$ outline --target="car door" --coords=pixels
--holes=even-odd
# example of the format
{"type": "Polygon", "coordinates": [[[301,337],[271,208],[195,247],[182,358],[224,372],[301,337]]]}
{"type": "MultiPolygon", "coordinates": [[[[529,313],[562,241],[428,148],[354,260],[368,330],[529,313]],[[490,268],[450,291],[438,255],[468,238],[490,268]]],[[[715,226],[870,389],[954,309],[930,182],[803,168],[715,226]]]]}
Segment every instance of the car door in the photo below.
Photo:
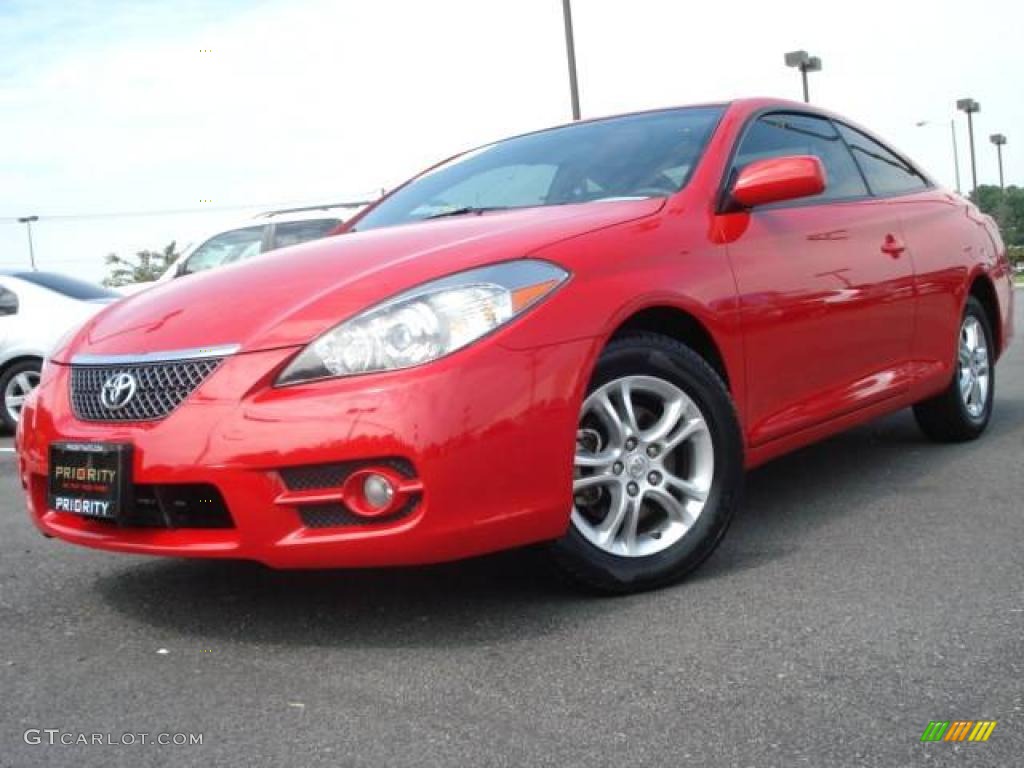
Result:
{"type": "Polygon", "coordinates": [[[736,283],[744,334],[748,386],[746,410],[748,437],[754,446],[824,422],[905,390],[912,339],[915,301],[912,264],[904,252],[897,216],[880,201],[871,196],[861,173],[835,126],[824,117],[801,113],[762,114],[746,128],[736,147],[731,174],[752,161],[773,156],[814,155],[821,159],[826,175],[826,190],[819,195],[733,215],[747,217],[727,248],[736,283]]]}
{"type": "Polygon", "coordinates": [[[914,265],[918,300],[915,326],[914,355],[920,366],[919,376],[940,385],[949,380],[956,350],[966,273],[965,265],[992,253],[981,219],[970,216],[968,204],[954,195],[934,188],[927,178],[908,161],[873,138],[856,129],[837,122],[837,126],[857,160],[874,195],[887,200],[891,208],[898,213],[914,265]]]}

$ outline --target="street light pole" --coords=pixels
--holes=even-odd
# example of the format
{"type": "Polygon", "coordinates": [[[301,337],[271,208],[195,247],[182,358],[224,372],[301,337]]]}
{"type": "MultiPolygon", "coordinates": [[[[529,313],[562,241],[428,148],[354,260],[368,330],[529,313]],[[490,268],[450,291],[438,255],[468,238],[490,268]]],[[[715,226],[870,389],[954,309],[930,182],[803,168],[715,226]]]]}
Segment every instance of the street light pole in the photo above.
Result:
{"type": "Polygon", "coordinates": [[[580,120],[580,111],[574,40],[570,0],[563,0],[563,10],[569,78],[572,115],[574,120],[580,120]]]}
{"type": "MultiPolygon", "coordinates": [[[[961,194],[961,182],[959,166],[959,159],[958,146],[955,125],[955,119],[950,119],[950,124],[955,175],[956,193],[961,194]]],[[[916,127],[922,127],[936,124],[928,120],[922,120],[915,123],[916,127]]]]}
{"type": "Polygon", "coordinates": [[[961,182],[959,164],[959,159],[955,123],[955,119],[951,118],[950,123],[955,168],[956,190],[957,194],[961,194],[961,182]]]}
{"type": "Polygon", "coordinates": [[[31,224],[39,220],[37,215],[32,215],[30,216],[22,217],[18,218],[18,222],[26,224],[27,229],[30,257],[30,263],[32,271],[37,271],[37,267],[35,262],[34,253],[31,224]]]}
{"type": "Polygon", "coordinates": [[[784,59],[786,66],[800,69],[802,79],[803,99],[805,103],[809,103],[808,73],[820,71],[822,67],[821,59],[816,56],[810,56],[807,51],[802,50],[785,53],[784,59]]]}
{"type": "Polygon", "coordinates": [[[1005,190],[1002,157],[1002,148],[1006,143],[1006,137],[1002,134],[995,134],[990,136],[990,141],[996,146],[998,157],[999,177],[1000,187],[1005,190]]]}
{"type": "Polygon", "coordinates": [[[976,165],[975,146],[973,130],[973,114],[980,111],[980,104],[971,98],[965,98],[957,101],[957,108],[967,114],[971,163],[972,183],[972,192],[977,204],[977,180],[976,165]]]}

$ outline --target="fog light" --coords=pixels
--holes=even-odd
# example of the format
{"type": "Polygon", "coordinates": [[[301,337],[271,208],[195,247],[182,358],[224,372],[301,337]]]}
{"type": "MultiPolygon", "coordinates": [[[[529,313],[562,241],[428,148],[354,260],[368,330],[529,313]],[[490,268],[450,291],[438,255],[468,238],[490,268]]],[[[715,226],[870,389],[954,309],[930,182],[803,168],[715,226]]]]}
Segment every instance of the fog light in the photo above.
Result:
{"type": "Polygon", "coordinates": [[[393,485],[389,479],[381,474],[371,473],[366,476],[363,485],[363,495],[370,506],[381,509],[390,505],[394,496],[395,491],[393,485]]]}

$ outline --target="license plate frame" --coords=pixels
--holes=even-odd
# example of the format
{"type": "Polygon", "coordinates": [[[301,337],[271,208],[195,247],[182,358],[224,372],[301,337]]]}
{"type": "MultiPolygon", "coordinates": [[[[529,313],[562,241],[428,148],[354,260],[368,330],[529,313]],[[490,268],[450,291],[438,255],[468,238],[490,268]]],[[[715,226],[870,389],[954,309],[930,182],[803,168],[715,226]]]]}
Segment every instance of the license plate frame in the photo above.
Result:
{"type": "Polygon", "coordinates": [[[116,521],[123,515],[130,502],[132,458],[132,446],[127,444],[81,441],[52,443],[49,447],[47,481],[47,503],[49,509],[95,519],[116,521]]]}

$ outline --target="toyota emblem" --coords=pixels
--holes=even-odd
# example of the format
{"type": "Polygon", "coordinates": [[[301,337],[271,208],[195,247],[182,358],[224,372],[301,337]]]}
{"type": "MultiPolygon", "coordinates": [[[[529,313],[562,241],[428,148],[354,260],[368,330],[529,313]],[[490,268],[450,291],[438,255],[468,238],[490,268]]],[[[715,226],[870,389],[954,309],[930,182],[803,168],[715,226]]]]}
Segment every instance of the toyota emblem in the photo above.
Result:
{"type": "Polygon", "coordinates": [[[122,409],[130,403],[135,395],[138,383],[132,374],[125,372],[120,372],[109,376],[103,384],[100,395],[101,404],[108,410],[113,411],[122,409]]]}

